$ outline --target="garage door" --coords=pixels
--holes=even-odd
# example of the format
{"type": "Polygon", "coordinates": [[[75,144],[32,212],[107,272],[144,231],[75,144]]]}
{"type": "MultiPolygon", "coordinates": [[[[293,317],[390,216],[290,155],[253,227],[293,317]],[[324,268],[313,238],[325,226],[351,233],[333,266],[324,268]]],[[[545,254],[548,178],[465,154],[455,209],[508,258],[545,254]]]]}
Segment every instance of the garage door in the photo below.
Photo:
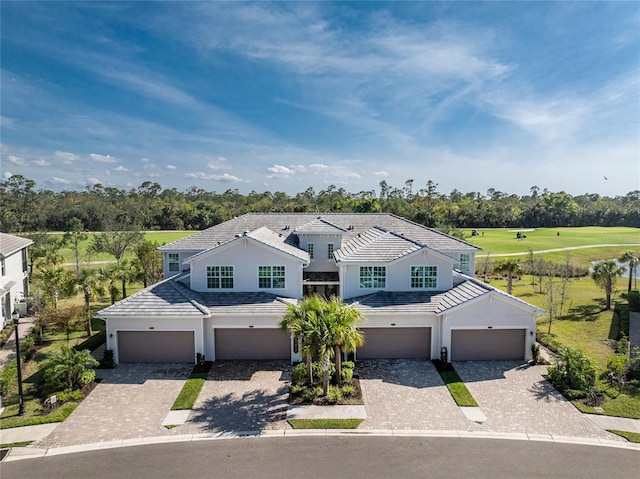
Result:
{"type": "Polygon", "coordinates": [[[117,335],[118,339],[118,346],[119,362],[180,362],[195,363],[194,331],[119,331],[117,335]]]}
{"type": "Polygon", "coordinates": [[[361,328],[365,336],[365,344],[358,349],[356,355],[357,359],[386,358],[430,358],[431,334],[431,328],[361,328]]]}
{"type": "Polygon", "coordinates": [[[216,360],[245,359],[291,359],[290,335],[287,333],[278,329],[215,329],[215,352],[216,360]]]}
{"type": "Polygon", "coordinates": [[[490,330],[452,330],[451,355],[451,360],[523,360],[525,356],[525,336],[526,330],[522,329],[494,329],[490,330]]]}

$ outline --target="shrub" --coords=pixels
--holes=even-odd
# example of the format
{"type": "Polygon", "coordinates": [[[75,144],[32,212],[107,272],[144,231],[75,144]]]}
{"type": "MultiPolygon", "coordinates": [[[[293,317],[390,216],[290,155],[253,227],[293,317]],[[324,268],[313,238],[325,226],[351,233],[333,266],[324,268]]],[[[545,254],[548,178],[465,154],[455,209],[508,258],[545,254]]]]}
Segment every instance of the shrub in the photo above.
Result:
{"type": "Polygon", "coordinates": [[[293,369],[292,374],[292,384],[301,384],[306,382],[307,376],[307,369],[306,364],[301,362],[296,365],[293,369]]]}
{"type": "Polygon", "coordinates": [[[442,346],[441,348],[440,355],[440,360],[443,364],[447,364],[448,362],[448,350],[446,346],[442,346]]]}
{"type": "Polygon", "coordinates": [[[297,396],[302,394],[305,390],[306,389],[304,385],[299,384],[295,384],[290,387],[290,394],[294,396],[297,396]]]}
{"type": "MultiPolygon", "coordinates": [[[[312,368],[313,366],[313,369],[314,381],[316,377],[321,379],[323,376],[321,362],[314,362],[312,368]]],[[[335,374],[335,365],[332,361],[329,365],[328,373],[330,378],[334,376],[335,374]]]]}
{"type": "Polygon", "coordinates": [[[350,382],[353,376],[353,369],[347,368],[343,369],[342,370],[342,382],[350,382]]]}
{"type": "Polygon", "coordinates": [[[538,344],[534,341],[531,345],[532,362],[537,365],[540,360],[540,348],[538,344]]]}
{"type": "MultiPolygon", "coordinates": [[[[90,350],[85,350],[77,351],[64,345],[60,351],[52,354],[45,368],[45,387],[47,391],[51,391],[71,389],[78,389],[85,385],[90,376],[85,373],[99,364],[91,355],[90,350]]],[[[96,377],[94,371],[91,381],[96,377]]]]}
{"type": "Polygon", "coordinates": [[[320,387],[309,387],[305,389],[303,397],[305,401],[312,402],[314,402],[318,397],[323,388],[320,387]]]}
{"type": "Polygon", "coordinates": [[[115,368],[114,354],[113,350],[108,349],[104,351],[103,357],[101,361],[100,362],[99,367],[105,369],[111,369],[115,368]]]}
{"type": "Polygon", "coordinates": [[[341,389],[337,386],[329,386],[329,388],[327,394],[327,398],[328,402],[333,403],[339,402],[342,398],[342,393],[341,389]]]}
{"type": "Polygon", "coordinates": [[[106,342],[106,331],[101,331],[88,338],[78,345],[74,346],[74,349],[79,350],[87,349],[91,351],[94,351],[100,346],[106,342]]]}
{"type": "Polygon", "coordinates": [[[5,396],[9,393],[11,389],[13,384],[17,379],[17,364],[15,359],[7,364],[0,374],[0,395],[5,396]]]}
{"type": "Polygon", "coordinates": [[[343,362],[342,363],[342,368],[345,369],[352,369],[352,371],[355,367],[355,363],[352,361],[345,361],[343,362]]]}
{"type": "Polygon", "coordinates": [[[634,312],[640,312],[640,291],[636,290],[633,290],[629,292],[628,297],[628,301],[630,310],[634,312]]]}
{"type": "Polygon", "coordinates": [[[84,395],[81,390],[75,389],[76,390],[62,391],[55,394],[57,401],[61,403],[72,401],[78,401],[84,398],[84,395]]]}
{"type": "Polygon", "coordinates": [[[622,333],[620,338],[618,341],[616,351],[617,354],[622,354],[626,356],[629,345],[629,341],[627,337],[624,333],[622,333]]]}
{"type": "Polygon", "coordinates": [[[590,359],[583,355],[581,351],[570,348],[562,348],[556,360],[556,365],[548,367],[549,376],[553,385],[569,398],[568,394],[576,397],[573,398],[585,397],[595,384],[596,378],[597,368],[590,359]]]}
{"type": "Polygon", "coordinates": [[[342,387],[342,394],[345,396],[350,396],[354,394],[355,394],[356,390],[354,386],[350,385],[346,385],[342,387]]]}

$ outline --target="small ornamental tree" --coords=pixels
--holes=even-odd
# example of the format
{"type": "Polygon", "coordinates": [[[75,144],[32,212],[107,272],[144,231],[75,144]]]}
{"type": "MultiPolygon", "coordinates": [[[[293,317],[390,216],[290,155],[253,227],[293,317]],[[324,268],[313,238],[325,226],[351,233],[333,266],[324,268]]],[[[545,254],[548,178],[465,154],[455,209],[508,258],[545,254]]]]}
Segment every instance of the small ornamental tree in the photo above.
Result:
{"type": "Polygon", "coordinates": [[[617,278],[623,275],[625,271],[615,260],[604,260],[595,264],[591,276],[595,283],[600,287],[605,290],[606,298],[606,303],[605,310],[611,309],[611,295],[616,284],[617,278]]]}
{"type": "Polygon", "coordinates": [[[92,357],[89,350],[76,350],[67,346],[62,346],[61,350],[51,354],[45,368],[46,385],[48,390],[53,392],[58,391],[79,389],[93,381],[95,378],[95,371],[92,369],[100,364],[96,359],[92,357]]]}
{"type": "Polygon", "coordinates": [[[580,397],[584,397],[592,390],[596,383],[596,378],[597,368],[591,360],[585,356],[580,350],[569,348],[562,348],[556,360],[556,364],[548,367],[549,377],[554,386],[570,399],[575,399],[580,397]]]}

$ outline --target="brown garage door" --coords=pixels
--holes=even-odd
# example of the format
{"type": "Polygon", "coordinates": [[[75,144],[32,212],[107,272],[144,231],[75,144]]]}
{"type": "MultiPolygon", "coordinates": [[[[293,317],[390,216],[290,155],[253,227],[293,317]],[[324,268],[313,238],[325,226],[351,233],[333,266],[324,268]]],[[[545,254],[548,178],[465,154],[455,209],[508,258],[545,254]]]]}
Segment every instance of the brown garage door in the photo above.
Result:
{"type": "Polygon", "coordinates": [[[195,363],[194,331],[120,331],[117,333],[119,362],[180,362],[195,363]]]}
{"type": "Polygon", "coordinates": [[[365,344],[357,349],[356,359],[384,358],[430,358],[431,336],[431,328],[420,327],[422,328],[361,328],[365,335],[365,344]]]}
{"type": "Polygon", "coordinates": [[[453,330],[451,340],[451,359],[460,361],[463,360],[523,360],[525,351],[525,329],[492,329],[490,330],[453,330]]]}
{"type": "Polygon", "coordinates": [[[289,334],[278,329],[215,329],[215,352],[216,360],[247,359],[291,359],[291,354],[290,338],[289,334]]]}

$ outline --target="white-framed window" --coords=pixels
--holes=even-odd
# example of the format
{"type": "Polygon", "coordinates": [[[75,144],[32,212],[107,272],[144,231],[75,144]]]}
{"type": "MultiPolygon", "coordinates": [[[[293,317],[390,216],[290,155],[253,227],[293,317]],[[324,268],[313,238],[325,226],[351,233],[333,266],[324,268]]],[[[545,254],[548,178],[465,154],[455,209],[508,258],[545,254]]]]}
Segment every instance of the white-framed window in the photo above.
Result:
{"type": "Polygon", "coordinates": [[[262,289],[285,289],[285,266],[258,266],[258,287],[262,289]]]}
{"type": "Polygon", "coordinates": [[[307,251],[309,254],[310,259],[313,259],[314,257],[314,244],[312,243],[308,243],[307,247],[307,251]]]}
{"type": "Polygon", "coordinates": [[[332,243],[328,243],[327,248],[327,258],[328,260],[332,260],[334,259],[333,255],[334,251],[334,244],[332,243]]]}
{"type": "Polygon", "coordinates": [[[437,288],[437,266],[411,266],[411,288],[437,288]]]}
{"type": "Polygon", "coordinates": [[[176,272],[180,271],[180,265],[179,254],[177,253],[169,253],[168,256],[168,263],[169,271],[172,272],[176,272]]]}
{"type": "Polygon", "coordinates": [[[360,287],[361,289],[382,288],[386,287],[386,266],[361,266],[359,273],[360,287]]]}
{"type": "Polygon", "coordinates": [[[0,261],[1,275],[4,276],[6,275],[6,270],[5,261],[4,257],[2,258],[0,258],[0,261]]]}
{"type": "Polygon", "coordinates": [[[232,289],[234,286],[234,266],[207,266],[207,288],[212,289],[232,289]]]}
{"type": "Polygon", "coordinates": [[[460,253],[459,257],[460,269],[462,271],[468,272],[470,268],[470,254],[468,253],[460,253]]]}

